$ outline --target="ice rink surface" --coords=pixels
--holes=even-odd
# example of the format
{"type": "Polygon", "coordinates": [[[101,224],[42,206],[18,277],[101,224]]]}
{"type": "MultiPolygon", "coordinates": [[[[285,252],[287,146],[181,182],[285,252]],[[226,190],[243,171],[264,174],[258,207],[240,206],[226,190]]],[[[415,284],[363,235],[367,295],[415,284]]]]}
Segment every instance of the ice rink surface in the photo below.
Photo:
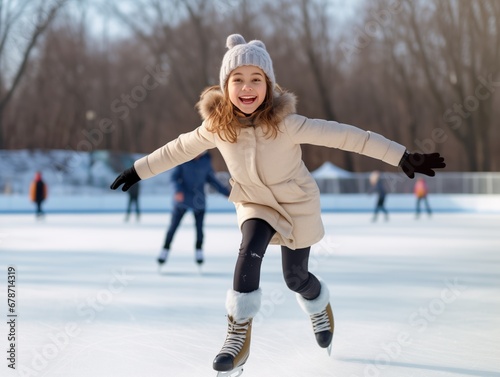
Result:
{"type": "MultiPolygon", "coordinates": [[[[1,309],[0,342],[2,351],[1,376],[96,377],[176,377],[215,376],[211,363],[223,344],[226,332],[225,291],[231,287],[233,270],[240,240],[234,213],[206,215],[205,240],[206,261],[201,274],[194,262],[194,229],[191,214],[186,216],[175,238],[169,262],[159,274],[155,260],[163,242],[170,214],[144,214],[140,222],[125,223],[121,214],[49,215],[42,221],[36,221],[33,215],[0,215],[0,291],[1,309]],[[8,317],[8,266],[15,268],[15,317],[8,317]],[[15,371],[9,368],[9,334],[15,337],[15,371]],[[7,322],[13,318],[15,327],[7,322]]],[[[282,277],[279,247],[270,246],[264,259],[261,280],[263,295],[262,309],[254,321],[251,352],[242,377],[324,377],[413,377],[500,376],[500,215],[462,214],[437,214],[417,220],[410,213],[392,214],[388,222],[372,223],[370,213],[342,214],[324,214],[326,236],[312,251],[309,268],[329,285],[336,324],[331,357],[316,345],[308,317],[300,310],[293,294],[287,289],[282,277]]]]}

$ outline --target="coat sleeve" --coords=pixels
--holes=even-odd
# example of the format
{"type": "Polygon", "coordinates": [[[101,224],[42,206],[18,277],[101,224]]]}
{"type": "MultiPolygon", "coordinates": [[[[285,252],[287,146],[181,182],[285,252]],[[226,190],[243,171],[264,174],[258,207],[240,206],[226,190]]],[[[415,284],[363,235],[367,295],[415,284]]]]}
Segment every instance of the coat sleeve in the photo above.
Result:
{"type": "Polygon", "coordinates": [[[204,151],[215,147],[215,138],[214,134],[206,129],[205,122],[200,127],[188,133],[182,134],[178,137],[150,154],[136,161],[134,165],[137,173],[141,179],[146,179],[154,176],[192,159],[204,151]]]}
{"type": "Polygon", "coordinates": [[[406,149],[404,146],[390,140],[376,133],[368,131],[349,125],[336,122],[317,119],[310,119],[300,115],[294,114],[285,118],[284,123],[285,130],[293,142],[297,144],[310,144],[329,147],[357,153],[381,160],[394,166],[398,165],[406,149]]]}
{"type": "Polygon", "coordinates": [[[230,192],[227,187],[222,184],[216,177],[214,172],[211,168],[209,172],[207,175],[206,180],[208,184],[209,184],[221,194],[227,196],[229,196],[230,192]]]}

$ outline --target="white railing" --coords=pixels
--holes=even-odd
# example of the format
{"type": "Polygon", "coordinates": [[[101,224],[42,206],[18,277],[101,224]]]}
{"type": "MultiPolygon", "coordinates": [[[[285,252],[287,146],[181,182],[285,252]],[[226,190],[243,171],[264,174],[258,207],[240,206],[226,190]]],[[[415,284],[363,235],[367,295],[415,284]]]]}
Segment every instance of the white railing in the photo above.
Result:
{"type": "MultiPolygon", "coordinates": [[[[500,194],[500,173],[484,173],[440,172],[434,177],[424,177],[431,193],[444,194],[500,194]]],[[[338,194],[347,193],[351,194],[368,192],[370,187],[369,180],[370,173],[358,173],[349,178],[322,178],[316,180],[321,192],[327,194],[338,194]]],[[[402,173],[383,173],[382,176],[386,184],[388,192],[395,193],[412,193],[414,185],[416,181],[408,178],[402,173]]]]}

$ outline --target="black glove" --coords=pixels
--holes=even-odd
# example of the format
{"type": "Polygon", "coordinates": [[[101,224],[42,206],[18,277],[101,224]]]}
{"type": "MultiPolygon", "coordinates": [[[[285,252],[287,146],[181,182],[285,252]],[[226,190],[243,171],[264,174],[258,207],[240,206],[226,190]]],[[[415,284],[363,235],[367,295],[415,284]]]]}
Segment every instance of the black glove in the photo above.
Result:
{"type": "Polygon", "coordinates": [[[414,153],[410,153],[406,151],[401,160],[399,164],[403,171],[409,178],[413,179],[416,173],[421,173],[430,176],[435,176],[435,173],[433,169],[446,167],[443,156],[442,158],[439,153],[426,154],[414,153]]]}
{"type": "Polygon", "coordinates": [[[141,180],[141,179],[138,175],[134,167],[134,166],[131,167],[123,171],[115,180],[111,185],[110,187],[112,190],[116,190],[120,185],[124,184],[123,188],[122,186],[122,191],[126,191],[132,186],[141,180]]]}

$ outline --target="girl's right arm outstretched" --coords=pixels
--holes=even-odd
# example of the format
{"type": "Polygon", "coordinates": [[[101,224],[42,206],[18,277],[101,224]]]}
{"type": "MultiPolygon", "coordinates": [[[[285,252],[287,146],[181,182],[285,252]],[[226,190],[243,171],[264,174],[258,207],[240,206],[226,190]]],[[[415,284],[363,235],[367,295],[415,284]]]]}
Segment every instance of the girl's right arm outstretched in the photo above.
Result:
{"type": "Polygon", "coordinates": [[[125,191],[140,180],[150,178],[154,176],[192,159],[204,151],[215,147],[215,135],[206,129],[205,122],[200,127],[188,133],[182,134],[162,147],[159,148],[150,154],[136,161],[133,166],[127,169],[117,177],[110,188],[114,190],[123,184],[122,190],[125,191]]]}

